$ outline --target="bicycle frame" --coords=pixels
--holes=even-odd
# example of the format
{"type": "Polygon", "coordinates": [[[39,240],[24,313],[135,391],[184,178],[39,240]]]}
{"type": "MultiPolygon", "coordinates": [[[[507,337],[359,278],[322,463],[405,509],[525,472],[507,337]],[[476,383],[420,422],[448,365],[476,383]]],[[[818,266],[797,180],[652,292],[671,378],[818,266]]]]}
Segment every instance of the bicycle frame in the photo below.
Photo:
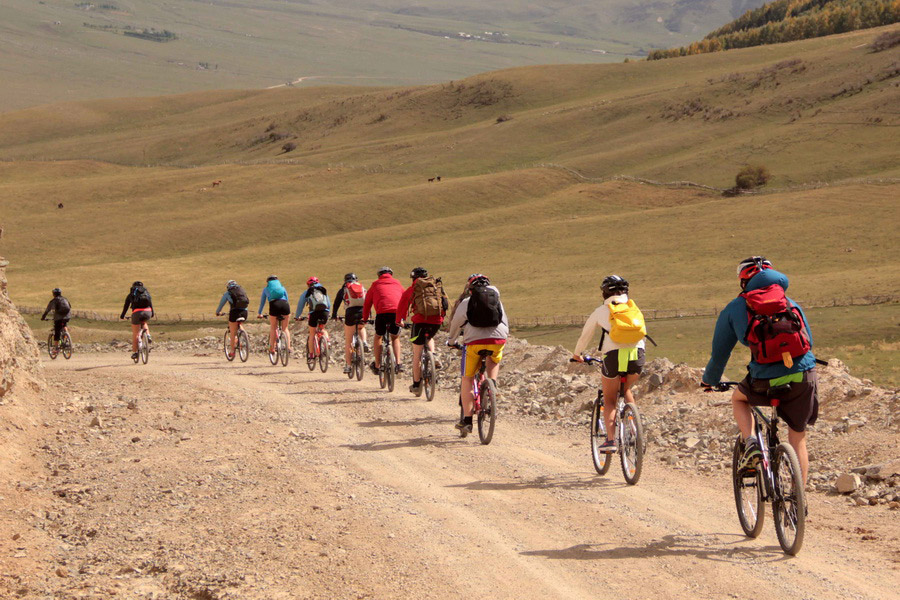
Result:
{"type": "Polygon", "coordinates": [[[776,410],[779,404],[778,399],[773,399],[771,403],[772,409],[772,417],[766,417],[758,406],[750,406],[754,419],[754,433],[760,448],[762,456],[761,464],[764,484],[763,499],[769,501],[775,497],[776,491],[775,473],[772,467],[771,457],[774,450],[779,444],[777,433],[778,419],[776,410]]]}

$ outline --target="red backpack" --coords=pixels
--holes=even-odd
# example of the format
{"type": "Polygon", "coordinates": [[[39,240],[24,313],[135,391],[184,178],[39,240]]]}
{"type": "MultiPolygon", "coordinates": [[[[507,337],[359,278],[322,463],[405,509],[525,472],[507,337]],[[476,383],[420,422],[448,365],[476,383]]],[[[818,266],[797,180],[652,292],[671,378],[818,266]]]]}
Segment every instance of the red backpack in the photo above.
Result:
{"type": "Polygon", "coordinates": [[[347,307],[364,307],[366,289],[360,283],[355,281],[346,284],[345,287],[344,302],[347,307]]]}
{"type": "Polygon", "coordinates": [[[748,326],[744,337],[750,348],[753,360],[762,364],[782,362],[789,368],[793,366],[794,359],[801,357],[810,350],[811,346],[800,309],[789,303],[781,286],[774,284],[766,287],[740,294],[746,301],[748,312],[748,326]]]}

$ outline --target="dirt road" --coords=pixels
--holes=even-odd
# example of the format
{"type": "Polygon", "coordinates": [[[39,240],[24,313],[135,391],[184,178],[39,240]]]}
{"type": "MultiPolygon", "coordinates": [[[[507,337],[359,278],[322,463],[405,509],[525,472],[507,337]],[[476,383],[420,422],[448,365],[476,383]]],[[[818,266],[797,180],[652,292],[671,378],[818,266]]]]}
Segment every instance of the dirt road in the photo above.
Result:
{"type": "Polygon", "coordinates": [[[0,587],[23,597],[84,598],[545,598],[816,598],[896,598],[900,582],[897,513],[881,507],[857,509],[832,496],[812,495],[805,548],[797,558],[786,558],[777,545],[770,517],[759,540],[743,538],[736,520],[728,475],[702,476],[666,470],[652,453],[639,486],[625,486],[616,464],[604,478],[593,475],[585,431],[501,414],[493,444],[484,448],[475,437],[460,439],[452,427],[456,398],[444,393],[430,404],[407,393],[405,379],[393,394],[382,393],[370,373],[363,382],[350,381],[336,369],[324,375],[293,361],[288,368],[272,367],[254,355],[248,366],[211,356],[159,354],[146,366],[133,366],[126,355],[83,354],[46,365],[52,391],[47,395],[40,454],[47,471],[22,484],[23,497],[54,499],[25,516],[30,525],[19,531],[19,559],[5,559],[0,587]]]}

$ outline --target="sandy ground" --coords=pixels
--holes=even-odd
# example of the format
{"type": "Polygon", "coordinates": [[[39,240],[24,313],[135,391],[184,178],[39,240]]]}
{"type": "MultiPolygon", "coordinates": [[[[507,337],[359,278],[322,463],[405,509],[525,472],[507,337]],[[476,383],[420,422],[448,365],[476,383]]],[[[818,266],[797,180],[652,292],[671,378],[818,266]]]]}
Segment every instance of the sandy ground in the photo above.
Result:
{"type": "Polygon", "coordinates": [[[155,353],[147,366],[133,365],[126,355],[82,354],[46,363],[49,391],[41,398],[42,417],[31,465],[3,506],[7,508],[0,543],[0,598],[227,598],[744,598],[765,599],[897,598],[900,585],[900,514],[883,506],[854,508],[835,495],[812,494],[805,546],[798,557],[785,557],[777,544],[770,514],[761,537],[745,539],[736,520],[729,472],[705,475],[667,470],[651,446],[640,485],[626,486],[616,463],[605,478],[593,474],[586,430],[500,414],[493,443],[482,447],[475,435],[461,440],[453,428],[457,398],[444,392],[430,404],[407,393],[408,380],[401,380],[393,395],[379,390],[375,376],[352,382],[333,367],[326,375],[293,361],[287,368],[271,367],[255,354],[246,365],[225,362],[221,355],[197,356],[155,353]]]}

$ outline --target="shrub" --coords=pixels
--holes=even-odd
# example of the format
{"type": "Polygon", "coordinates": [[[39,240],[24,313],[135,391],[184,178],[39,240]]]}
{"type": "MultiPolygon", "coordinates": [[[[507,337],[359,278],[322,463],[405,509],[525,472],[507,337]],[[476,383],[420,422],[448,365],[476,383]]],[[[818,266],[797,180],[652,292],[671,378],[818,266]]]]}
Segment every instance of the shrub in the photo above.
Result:
{"type": "Polygon", "coordinates": [[[296,149],[296,144],[293,142],[287,142],[289,143],[285,143],[282,147],[282,152],[286,153],[290,152],[296,149]]]}
{"type": "Polygon", "coordinates": [[[880,52],[894,47],[900,44],[900,30],[886,32],[878,36],[870,45],[872,52],[880,52]]]}
{"type": "Polygon", "coordinates": [[[765,166],[759,165],[748,165],[741,169],[735,178],[736,188],[743,190],[748,190],[766,185],[771,177],[769,170],[765,166]]]}
{"type": "Polygon", "coordinates": [[[508,121],[512,119],[513,118],[509,115],[502,115],[497,117],[496,122],[496,123],[500,123],[508,121]]]}

